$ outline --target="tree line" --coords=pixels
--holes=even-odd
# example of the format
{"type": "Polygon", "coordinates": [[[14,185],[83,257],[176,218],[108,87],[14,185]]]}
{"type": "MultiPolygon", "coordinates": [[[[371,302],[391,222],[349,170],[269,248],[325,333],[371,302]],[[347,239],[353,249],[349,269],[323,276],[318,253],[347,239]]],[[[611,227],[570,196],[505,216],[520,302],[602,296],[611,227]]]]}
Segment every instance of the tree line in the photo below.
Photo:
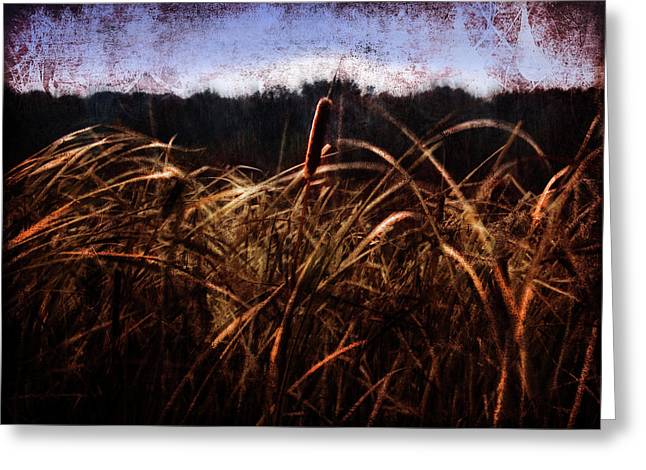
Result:
{"type": "MultiPolygon", "coordinates": [[[[43,92],[17,93],[4,86],[4,125],[3,158],[5,171],[61,136],[81,128],[98,124],[123,126],[165,141],[173,138],[177,145],[204,148],[203,152],[195,154],[200,164],[246,164],[270,173],[302,161],[310,123],[318,98],[329,94],[330,82],[305,83],[298,92],[278,87],[246,96],[224,97],[208,90],[183,99],[174,95],[129,94],[102,92],[87,97],[67,96],[55,97],[43,92]]],[[[329,132],[330,143],[340,136],[367,140],[386,149],[394,155],[401,155],[411,143],[395,125],[383,117],[383,109],[421,137],[431,131],[438,132],[462,121],[479,118],[498,119],[515,124],[522,121],[522,128],[532,136],[553,160],[565,162],[574,155],[595,115],[602,109],[603,97],[601,90],[541,90],[532,92],[499,94],[487,99],[475,97],[462,90],[443,87],[405,96],[396,96],[386,93],[376,94],[363,91],[354,82],[341,82],[333,86],[331,96],[335,104],[329,132]]],[[[505,142],[507,136],[497,131],[468,132],[446,140],[442,151],[452,156],[447,166],[458,174],[467,171],[505,142]]],[[[529,153],[529,149],[518,144],[517,153],[529,153]]]]}

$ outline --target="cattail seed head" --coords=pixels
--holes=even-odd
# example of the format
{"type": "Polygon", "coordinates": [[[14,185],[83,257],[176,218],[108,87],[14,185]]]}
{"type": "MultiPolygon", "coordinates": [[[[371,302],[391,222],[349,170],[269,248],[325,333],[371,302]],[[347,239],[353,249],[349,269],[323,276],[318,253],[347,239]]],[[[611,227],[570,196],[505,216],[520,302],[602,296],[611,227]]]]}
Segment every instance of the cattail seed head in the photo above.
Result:
{"type": "Polygon", "coordinates": [[[325,136],[331,112],[332,102],[329,98],[325,98],[320,99],[317,105],[313,120],[309,137],[305,160],[304,175],[305,179],[309,180],[315,172],[320,163],[322,150],[325,136]]]}

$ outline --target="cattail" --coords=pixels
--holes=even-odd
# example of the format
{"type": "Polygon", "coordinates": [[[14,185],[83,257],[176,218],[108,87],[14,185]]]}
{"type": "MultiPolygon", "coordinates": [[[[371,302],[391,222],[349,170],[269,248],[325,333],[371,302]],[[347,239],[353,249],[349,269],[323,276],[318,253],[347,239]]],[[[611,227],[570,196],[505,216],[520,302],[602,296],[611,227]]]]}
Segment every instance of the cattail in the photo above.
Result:
{"type": "Polygon", "coordinates": [[[309,180],[315,172],[320,163],[322,150],[324,144],[324,140],[331,112],[332,102],[329,98],[325,97],[319,100],[312,123],[305,160],[304,175],[305,179],[309,180]]]}
{"type": "Polygon", "coordinates": [[[305,160],[304,173],[304,178],[306,183],[304,187],[302,208],[300,219],[300,223],[296,245],[298,254],[302,246],[303,235],[308,205],[310,181],[319,166],[323,149],[323,144],[329,120],[332,102],[328,97],[323,97],[318,102],[312,123],[305,160]]]}

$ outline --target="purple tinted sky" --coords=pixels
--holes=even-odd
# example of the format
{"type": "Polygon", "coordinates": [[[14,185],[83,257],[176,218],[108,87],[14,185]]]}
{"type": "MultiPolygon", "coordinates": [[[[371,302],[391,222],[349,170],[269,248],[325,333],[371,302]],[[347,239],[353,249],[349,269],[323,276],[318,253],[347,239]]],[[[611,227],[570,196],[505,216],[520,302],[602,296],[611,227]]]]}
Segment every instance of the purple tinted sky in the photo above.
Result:
{"type": "Polygon", "coordinates": [[[253,92],[280,84],[296,90],[303,82],[331,78],[340,61],[340,75],[357,81],[360,86],[400,94],[426,89],[438,84],[461,87],[478,95],[507,90],[559,87],[563,88],[603,86],[603,47],[604,5],[600,2],[569,3],[516,2],[504,3],[447,3],[333,4],[157,4],[5,6],[5,82],[17,91],[46,90],[53,94],[88,94],[104,90],[120,91],[173,92],[183,97],[209,88],[227,96],[253,92]]]}

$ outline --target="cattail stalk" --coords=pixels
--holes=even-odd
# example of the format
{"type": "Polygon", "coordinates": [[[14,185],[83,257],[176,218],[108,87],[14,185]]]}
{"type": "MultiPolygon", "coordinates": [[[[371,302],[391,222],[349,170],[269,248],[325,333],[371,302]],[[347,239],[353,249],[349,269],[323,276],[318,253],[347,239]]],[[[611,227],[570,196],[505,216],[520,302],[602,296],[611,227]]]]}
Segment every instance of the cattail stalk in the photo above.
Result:
{"type": "Polygon", "coordinates": [[[332,102],[329,98],[325,97],[320,99],[317,105],[310,132],[305,160],[304,176],[307,181],[311,179],[320,163],[322,150],[324,145],[324,141],[331,113],[332,102]]]}
{"type": "Polygon", "coordinates": [[[331,112],[332,100],[327,97],[323,97],[318,101],[311,127],[305,159],[304,172],[304,178],[306,183],[304,189],[301,216],[300,224],[296,246],[298,254],[300,251],[302,242],[308,203],[309,195],[310,182],[320,163],[324,145],[324,141],[331,112]]]}

